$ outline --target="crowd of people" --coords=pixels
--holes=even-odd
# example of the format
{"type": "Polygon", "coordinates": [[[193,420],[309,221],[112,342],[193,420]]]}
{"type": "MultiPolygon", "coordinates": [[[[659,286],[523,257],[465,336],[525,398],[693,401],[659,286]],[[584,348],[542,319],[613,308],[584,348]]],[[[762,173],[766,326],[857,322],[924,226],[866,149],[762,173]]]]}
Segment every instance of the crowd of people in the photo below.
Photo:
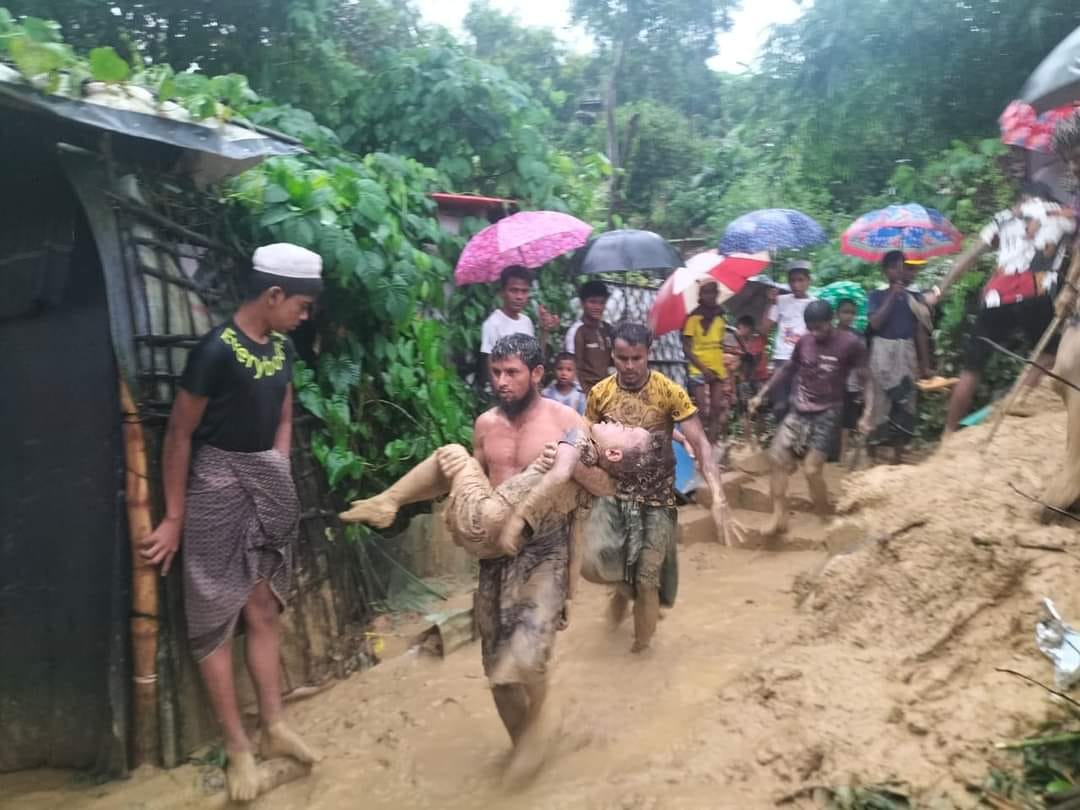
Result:
{"type": "MultiPolygon", "coordinates": [[[[509,267],[500,279],[501,306],[484,323],[481,344],[484,378],[490,382],[495,404],[475,420],[474,447],[444,446],[383,493],[352,504],[341,520],[386,528],[406,504],[448,496],[445,513],[453,539],[480,559],[475,616],[484,667],[497,711],[514,745],[510,776],[529,776],[540,765],[549,735],[548,669],[557,633],[568,625],[578,576],[610,587],[608,618],[615,628],[632,612],[634,654],[650,649],[662,605],[673,606],[678,588],[674,441],[685,443],[696,458],[721,542],[738,543],[739,532],[726,507],[715,446],[726,439],[733,405],[750,437],[766,401],[777,420],[771,447],[774,533],[784,530],[788,476],[802,462],[816,507],[829,509],[822,469],[847,428],[879,446],[903,447],[913,435],[918,380],[930,373],[932,312],[982,252],[997,251],[997,265],[984,289],[960,380],[950,399],[948,430],[956,430],[995,344],[1017,330],[1051,357],[1054,317],[1066,322],[1055,371],[1080,382],[1076,260],[1062,284],[1058,277],[1077,216],[1042,187],[1026,186],[1014,206],[997,214],[939,285],[921,291],[914,283],[918,268],[895,251],[881,261],[884,287],[869,295],[867,335],[854,332],[855,302],[816,300],[810,293],[812,266],[801,260],[787,266],[787,292],[777,293],[761,324],[744,316],[729,328],[714,285],[706,281],[683,330],[690,392],[648,364],[652,335],[642,323],[603,321],[608,287],[592,280],[580,289],[582,315],[551,362],[544,349],[560,318],[539,307],[539,340],[526,313],[533,279],[527,270],[509,267]]],[[[168,425],[163,457],[166,516],[140,550],[145,559],[167,571],[180,550],[189,641],[226,740],[228,793],[235,800],[251,800],[259,790],[254,746],[242,723],[233,679],[232,638],[239,625],[245,628],[246,663],[255,684],[262,726],[259,753],[314,763],[320,756],[285,721],[281,697],[279,612],[290,589],[292,546],[300,510],[290,476],[292,347],[284,335],[308,318],[322,285],[320,256],[295,245],[277,243],[256,250],[245,300],[229,321],[208,333],[190,354],[168,425]]],[[[1068,463],[1050,486],[1049,501],[1067,509],[1080,495],[1080,397],[1068,390],[1068,463]]],[[[1055,147],[1080,182],[1080,122],[1080,116],[1059,129],[1055,147]]]]}

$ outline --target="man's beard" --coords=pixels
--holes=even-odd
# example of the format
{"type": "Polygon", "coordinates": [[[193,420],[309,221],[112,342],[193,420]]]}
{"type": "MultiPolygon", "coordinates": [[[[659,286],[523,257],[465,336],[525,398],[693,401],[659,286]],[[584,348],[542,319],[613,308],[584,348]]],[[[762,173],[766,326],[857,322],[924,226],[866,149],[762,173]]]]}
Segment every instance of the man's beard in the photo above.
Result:
{"type": "Polygon", "coordinates": [[[518,416],[526,410],[535,400],[538,396],[536,389],[531,385],[526,394],[517,400],[507,401],[499,397],[497,401],[499,409],[507,416],[511,418],[518,416]]]}

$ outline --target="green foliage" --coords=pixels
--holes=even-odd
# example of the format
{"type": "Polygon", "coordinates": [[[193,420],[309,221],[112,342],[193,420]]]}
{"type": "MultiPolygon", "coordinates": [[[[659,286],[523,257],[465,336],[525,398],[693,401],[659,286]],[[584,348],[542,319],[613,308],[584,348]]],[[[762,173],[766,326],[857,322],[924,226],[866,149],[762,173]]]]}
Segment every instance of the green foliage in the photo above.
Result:
{"type": "Polygon", "coordinates": [[[532,101],[528,90],[510,79],[504,71],[474,58],[453,47],[429,47],[401,53],[367,83],[364,94],[354,101],[351,121],[354,131],[346,145],[361,153],[377,148],[406,154],[443,172],[453,188],[532,200],[541,207],[561,207],[555,196],[557,180],[550,164],[552,154],[543,133],[550,120],[546,111],[532,101]]]}
{"type": "Polygon", "coordinates": [[[981,792],[982,796],[997,799],[999,807],[1003,801],[1017,807],[1043,807],[1061,802],[1064,797],[1055,795],[1078,789],[1076,775],[1080,766],[1080,733],[1050,730],[1045,736],[1035,737],[1010,744],[1009,748],[1019,753],[1017,768],[993,769],[984,781],[981,792]]]}
{"type": "Polygon", "coordinates": [[[106,46],[93,49],[89,55],[89,62],[92,77],[96,80],[111,83],[121,82],[127,79],[131,73],[130,67],[116,52],[112,47],[106,46]]]}
{"type": "Polygon", "coordinates": [[[716,36],[730,26],[730,14],[738,4],[732,0],[639,0],[631,4],[618,0],[572,0],[571,10],[574,20],[584,25],[600,43],[598,58],[607,69],[619,62],[618,53],[622,55],[617,84],[619,98],[628,101],[651,99],[671,105],[689,115],[715,116],[720,100],[716,92],[719,82],[705,62],[716,53],[716,36]]]}
{"type": "Polygon", "coordinates": [[[1042,0],[1030,4],[897,2],[868,4],[860,0],[824,0],[811,4],[797,21],[776,31],[764,60],[764,74],[756,85],[758,116],[779,122],[785,139],[798,142],[812,173],[826,182],[833,197],[847,205],[877,190],[892,173],[898,160],[916,161],[947,147],[955,139],[994,132],[998,115],[1032,69],[1068,31],[1080,24],[1080,7],[1069,0],[1042,0]]]}
{"type": "MultiPolygon", "coordinates": [[[[361,159],[339,148],[325,146],[320,152],[296,158],[274,158],[233,180],[229,197],[237,208],[237,225],[249,242],[290,241],[321,253],[327,287],[320,308],[320,354],[316,369],[299,365],[294,383],[301,403],[324,423],[313,442],[313,450],[333,485],[347,498],[383,487],[441,444],[470,441],[474,405],[460,377],[446,368],[448,329],[428,309],[444,307],[443,286],[452,269],[442,256],[455,254],[460,245],[439,228],[428,192],[437,188],[438,173],[414,161],[385,153],[373,153],[361,159]]],[[[304,116],[279,115],[275,122],[296,125],[290,133],[314,143],[333,143],[333,138],[304,116]]]]}
{"type": "Polygon", "coordinates": [[[7,57],[17,70],[30,82],[46,92],[55,92],[64,87],[74,86],[72,81],[66,81],[69,77],[80,78],[90,75],[70,47],[62,42],[59,25],[54,22],[35,17],[25,17],[18,21],[4,8],[0,8],[0,45],[7,57]]]}

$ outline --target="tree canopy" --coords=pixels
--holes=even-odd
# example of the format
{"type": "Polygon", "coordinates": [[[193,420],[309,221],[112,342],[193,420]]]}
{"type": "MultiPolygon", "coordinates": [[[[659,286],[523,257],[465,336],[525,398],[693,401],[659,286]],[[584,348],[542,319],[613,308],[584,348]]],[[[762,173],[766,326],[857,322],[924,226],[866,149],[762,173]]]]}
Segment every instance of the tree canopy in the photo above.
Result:
{"type": "MultiPolygon", "coordinates": [[[[794,23],[776,28],[755,72],[727,76],[708,67],[738,0],[572,0],[571,13],[596,41],[590,52],[571,52],[551,30],[529,28],[484,0],[475,0],[463,22],[463,37],[425,24],[407,0],[7,0],[8,15],[0,15],[0,50],[43,87],[77,94],[82,77],[133,81],[186,105],[196,117],[238,115],[302,138],[311,155],[269,161],[225,189],[239,231],[251,241],[280,237],[324,251],[333,287],[321,363],[297,379],[302,398],[327,427],[316,447],[333,480],[351,494],[378,486],[431,444],[424,437],[465,438],[475,400],[445,369],[444,356],[468,357],[491,292],[473,288],[444,300],[443,288],[462,242],[436,227],[429,191],[477,192],[517,198],[524,207],[566,209],[600,226],[606,222],[654,229],[671,238],[694,236],[714,241],[733,217],[762,206],[796,207],[816,216],[835,236],[856,214],[887,203],[914,200],[941,207],[961,228],[972,229],[1009,195],[995,119],[1042,57],[1080,21],[1080,7],[1069,0],[1040,0],[1024,3],[916,0],[814,0],[794,23]],[[433,306],[453,313],[446,325],[418,317],[433,306]],[[618,190],[619,206],[609,209],[612,186],[618,190]]],[[[840,255],[835,242],[817,252],[819,278],[876,279],[876,269],[840,255]]],[[[541,293],[553,308],[566,304],[566,277],[548,274],[541,293]]],[[[949,316],[957,329],[966,317],[962,301],[949,316]]],[[[468,222],[464,237],[484,223],[468,222]]]]}

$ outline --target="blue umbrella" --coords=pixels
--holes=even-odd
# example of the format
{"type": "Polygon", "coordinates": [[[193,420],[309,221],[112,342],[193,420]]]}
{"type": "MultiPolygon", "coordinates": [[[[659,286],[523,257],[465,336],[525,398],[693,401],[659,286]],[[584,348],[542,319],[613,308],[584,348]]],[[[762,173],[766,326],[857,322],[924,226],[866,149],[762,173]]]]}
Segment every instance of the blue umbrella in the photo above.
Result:
{"type": "Polygon", "coordinates": [[[792,209],[761,209],[739,217],[728,225],[719,243],[719,252],[725,255],[804,248],[827,242],[826,232],[814,219],[799,211],[792,209]]]}

